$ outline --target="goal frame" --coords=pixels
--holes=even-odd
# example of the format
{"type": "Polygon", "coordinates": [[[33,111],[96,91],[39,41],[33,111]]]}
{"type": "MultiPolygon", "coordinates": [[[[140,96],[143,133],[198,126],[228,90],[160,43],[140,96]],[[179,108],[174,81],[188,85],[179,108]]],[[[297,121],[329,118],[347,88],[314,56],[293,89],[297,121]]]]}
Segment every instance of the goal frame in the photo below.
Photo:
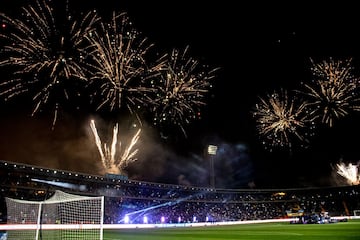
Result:
{"type": "Polygon", "coordinates": [[[87,231],[95,231],[91,234],[95,234],[97,239],[103,240],[103,229],[104,207],[104,196],[84,196],[66,193],[57,189],[51,198],[41,201],[31,201],[6,197],[7,213],[7,225],[13,227],[12,233],[19,231],[34,231],[35,233],[34,240],[42,239],[42,230],[59,231],[72,231],[81,233],[87,231]],[[48,216],[46,215],[52,216],[52,222],[45,221],[43,216],[48,216]],[[92,212],[98,213],[95,217],[92,212]],[[66,211],[66,205],[70,208],[66,211]],[[74,215],[74,219],[68,217],[74,215]],[[83,209],[81,205],[85,206],[83,209]],[[31,209],[31,215],[29,209],[31,209]],[[24,215],[27,217],[22,217],[24,215]]]}
{"type": "Polygon", "coordinates": [[[353,210],[353,215],[359,217],[360,217],[360,209],[357,209],[353,210]]]}

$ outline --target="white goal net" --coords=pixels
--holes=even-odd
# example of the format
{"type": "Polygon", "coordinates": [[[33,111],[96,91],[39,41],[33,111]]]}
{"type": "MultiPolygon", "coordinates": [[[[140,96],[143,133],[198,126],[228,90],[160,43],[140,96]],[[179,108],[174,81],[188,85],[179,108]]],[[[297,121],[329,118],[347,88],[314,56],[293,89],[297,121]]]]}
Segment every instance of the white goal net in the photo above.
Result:
{"type": "Polygon", "coordinates": [[[59,239],[63,240],[72,239],[103,240],[103,226],[104,196],[94,197],[75,195],[56,190],[55,195],[44,201],[29,201],[10,198],[6,198],[7,214],[7,239],[26,240],[52,240],[59,239]]]}
{"type": "Polygon", "coordinates": [[[353,211],[354,215],[355,216],[360,216],[360,210],[355,210],[353,211]]]}

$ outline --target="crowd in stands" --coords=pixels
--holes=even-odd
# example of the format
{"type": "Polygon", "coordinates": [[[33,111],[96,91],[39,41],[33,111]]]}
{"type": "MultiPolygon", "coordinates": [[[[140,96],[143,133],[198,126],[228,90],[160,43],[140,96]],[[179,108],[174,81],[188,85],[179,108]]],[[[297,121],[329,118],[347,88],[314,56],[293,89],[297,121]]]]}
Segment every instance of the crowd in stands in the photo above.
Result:
{"type": "Polygon", "coordinates": [[[171,223],[214,222],[248,220],[275,219],[289,217],[288,212],[303,211],[309,213],[326,211],[333,216],[347,216],[352,215],[354,210],[360,209],[360,185],[322,188],[280,189],[220,189],[164,184],[129,180],[125,178],[116,178],[78,173],[51,169],[46,169],[29,165],[19,164],[8,162],[0,162],[0,184],[1,196],[0,217],[2,217],[2,223],[6,223],[6,210],[5,197],[38,201],[42,201],[48,198],[57,189],[74,194],[92,196],[105,196],[104,224],[138,223],[171,223]]]}

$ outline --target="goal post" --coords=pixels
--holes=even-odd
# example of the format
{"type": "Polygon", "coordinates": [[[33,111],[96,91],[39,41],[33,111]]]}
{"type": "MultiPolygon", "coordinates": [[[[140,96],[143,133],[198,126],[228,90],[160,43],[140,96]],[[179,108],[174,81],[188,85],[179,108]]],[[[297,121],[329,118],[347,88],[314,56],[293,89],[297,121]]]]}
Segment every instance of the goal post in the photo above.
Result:
{"type": "Polygon", "coordinates": [[[103,240],[103,226],[104,196],[84,196],[66,193],[59,190],[56,190],[53,196],[43,201],[30,201],[11,198],[6,198],[8,231],[7,232],[7,239],[17,239],[15,240],[26,239],[42,240],[49,239],[72,239],[103,240]]]}
{"type": "Polygon", "coordinates": [[[360,209],[356,209],[358,210],[353,210],[354,216],[360,217],[360,209]]]}

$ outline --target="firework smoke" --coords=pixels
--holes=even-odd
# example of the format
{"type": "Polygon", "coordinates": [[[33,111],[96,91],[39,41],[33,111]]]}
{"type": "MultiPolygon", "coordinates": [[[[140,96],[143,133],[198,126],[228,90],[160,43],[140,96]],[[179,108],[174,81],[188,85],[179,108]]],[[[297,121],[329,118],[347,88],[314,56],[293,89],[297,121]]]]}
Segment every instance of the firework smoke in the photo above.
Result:
{"type": "Polygon", "coordinates": [[[117,150],[121,150],[121,143],[118,143],[117,139],[118,137],[118,125],[117,123],[113,129],[113,136],[111,145],[103,144],[102,143],[97,131],[94,120],[91,119],[90,126],[95,138],[95,142],[99,152],[101,159],[103,165],[107,173],[119,174],[123,174],[124,169],[128,164],[137,160],[135,157],[138,151],[138,149],[133,150],[133,149],[139,138],[141,130],[140,128],[133,137],[130,143],[124,150],[121,156],[118,157],[117,150]]]}

